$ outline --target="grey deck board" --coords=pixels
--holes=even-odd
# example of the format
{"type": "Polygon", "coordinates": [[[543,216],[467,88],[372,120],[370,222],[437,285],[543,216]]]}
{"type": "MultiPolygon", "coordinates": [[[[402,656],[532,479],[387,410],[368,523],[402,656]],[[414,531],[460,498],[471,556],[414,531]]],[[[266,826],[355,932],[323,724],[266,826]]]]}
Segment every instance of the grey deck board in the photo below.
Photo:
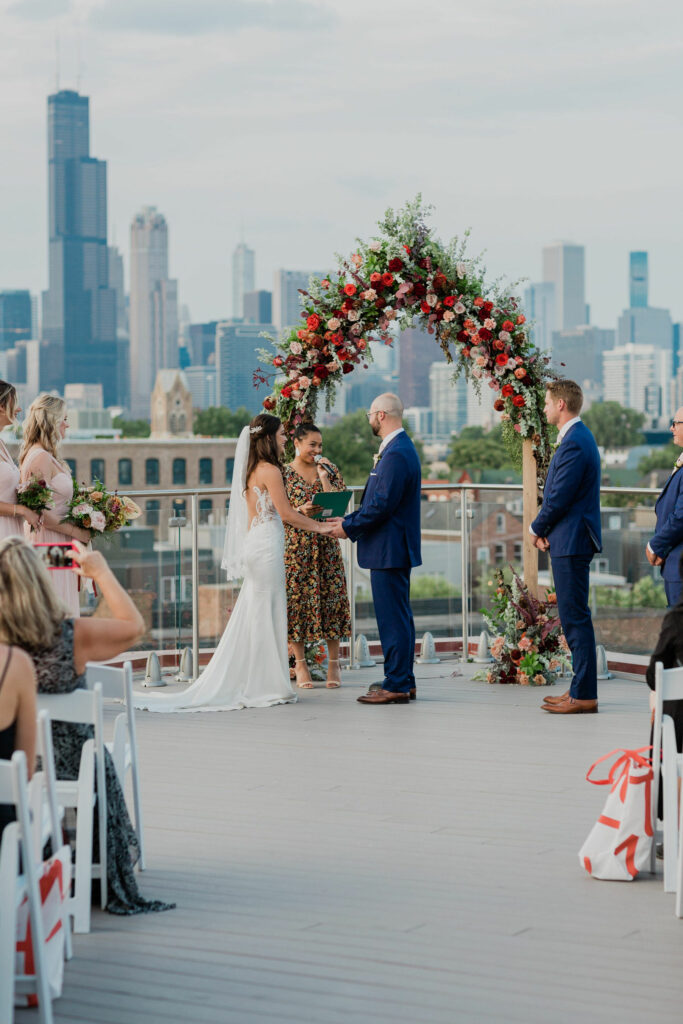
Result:
{"type": "MultiPolygon", "coordinates": [[[[347,673],[341,691],[302,691],[298,705],[228,713],[160,716],[138,713],[149,869],[138,877],[145,895],[177,901],[179,908],[166,914],[119,918],[94,911],[92,934],[74,937],[75,957],[66,967],[64,994],[54,1005],[56,1021],[126,1024],[191,1021],[195,1024],[359,1021],[442,1024],[464,1021],[503,1022],[679,1022],[683,1005],[683,924],[673,915],[673,897],[662,892],[661,877],[644,876],[631,884],[596,882],[581,872],[576,852],[599,812],[606,792],[585,782],[587,766],[613,748],[644,746],[648,735],[647,694],[644,685],[619,679],[601,683],[601,714],[567,719],[545,715],[539,709],[544,691],[471,682],[471,669],[447,660],[436,666],[417,666],[421,699],[407,707],[366,708],[354,700],[378,671],[347,673]]],[[[36,1020],[33,1011],[16,1011],[17,1024],[36,1020]]]]}

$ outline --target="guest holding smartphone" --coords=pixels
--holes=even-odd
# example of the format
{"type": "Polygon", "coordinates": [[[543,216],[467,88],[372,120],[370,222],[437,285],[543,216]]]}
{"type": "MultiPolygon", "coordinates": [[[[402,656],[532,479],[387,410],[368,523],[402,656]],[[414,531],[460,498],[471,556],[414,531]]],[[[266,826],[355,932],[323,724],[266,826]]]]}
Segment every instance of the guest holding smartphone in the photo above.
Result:
{"type": "MultiPolygon", "coordinates": [[[[61,543],[69,539],[76,539],[86,545],[90,539],[89,532],[71,524],[62,522],[73,494],[73,480],[69,468],[60,456],[60,446],[68,428],[67,409],[66,403],[59,397],[47,394],[40,394],[29,407],[24,427],[22,446],[19,461],[22,484],[35,475],[44,479],[53,492],[53,507],[42,514],[42,526],[30,533],[26,526],[26,538],[32,542],[52,544],[61,543]]],[[[78,617],[80,613],[78,578],[72,570],[51,571],[50,578],[59,598],[73,617],[78,617]]]]}
{"type": "MultiPolygon", "coordinates": [[[[310,533],[285,524],[285,558],[288,623],[288,638],[296,657],[296,683],[299,688],[312,688],[313,684],[305,656],[305,642],[326,641],[328,652],[327,688],[340,687],[339,640],[350,636],[351,622],[344,567],[339,542],[333,538],[310,533]]],[[[308,516],[315,515],[313,497],[316,493],[345,490],[345,485],[341,473],[331,462],[322,456],[322,434],[312,422],[305,422],[294,431],[295,458],[285,468],[285,485],[290,504],[300,512],[308,516]]]]}
{"type": "MultiPolygon", "coordinates": [[[[2,439],[0,439],[0,540],[8,536],[24,536],[24,522],[34,529],[41,524],[41,518],[37,512],[17,503],[17,488],[20,482],[20,472],[2,439]]],[[[7,382],[0,380],[0,432],[7,426],[15,424],[17,415],[21,412],[15,387],[7,382]]]]}

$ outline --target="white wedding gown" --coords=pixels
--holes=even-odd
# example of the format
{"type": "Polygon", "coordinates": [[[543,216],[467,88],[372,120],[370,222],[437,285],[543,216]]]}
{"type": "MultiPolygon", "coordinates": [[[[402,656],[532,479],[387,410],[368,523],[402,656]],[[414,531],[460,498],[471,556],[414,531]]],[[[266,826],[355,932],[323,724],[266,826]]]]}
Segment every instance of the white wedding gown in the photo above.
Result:
{"type": "Polygon", "coordinates": [[[297,701],[289,677],[283,524],[267,492],[254,487],[256,495],[256,514],[246,535],[244,556],[245,566],[244,582],[219,644],[206,668],[188,689],[178,694],[143,696],[136,693],[134,702],[135,708],[157,712],[182,712],[221,711],[272,706],[297,701]]]}

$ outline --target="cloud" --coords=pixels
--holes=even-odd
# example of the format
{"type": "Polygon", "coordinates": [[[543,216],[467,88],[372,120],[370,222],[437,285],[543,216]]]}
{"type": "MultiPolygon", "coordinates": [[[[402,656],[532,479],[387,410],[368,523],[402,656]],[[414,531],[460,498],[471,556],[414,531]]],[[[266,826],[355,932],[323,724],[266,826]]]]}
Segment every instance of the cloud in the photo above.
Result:
{"type": "Polygon", "coordinates": [[[16,17],[38,21],[47,20],[67,13],[71,8],[71,0],[19,0],[7,8],[7,13],[16,17]]]}
{"type": "MultiPolygon", "coordinates": [[[[191,0],[177,0],[173,3],[163,0],[107,0],[103,5],[94,9],[89,17],[93,28],[152,33],[159,35],[198,35],[213,32],[233,32],[250,28],[297,31],[324,29],[334,24],[335,19],[331,11],[320,4],[303,0],[191,0]]],[[[50,0],[30,0],[41,5],[50,0]]]]}

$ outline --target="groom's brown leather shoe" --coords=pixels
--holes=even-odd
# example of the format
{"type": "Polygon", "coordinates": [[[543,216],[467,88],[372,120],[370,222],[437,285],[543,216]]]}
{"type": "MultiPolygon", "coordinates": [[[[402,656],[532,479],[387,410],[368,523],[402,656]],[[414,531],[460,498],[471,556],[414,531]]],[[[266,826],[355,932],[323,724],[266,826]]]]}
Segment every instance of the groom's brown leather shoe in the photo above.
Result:
{"type": "Polygon", "coordinates": [[[561,704],[570,697],[570,692],[568,689],[564,694],[556,696],[549,696],[545,697],[543,703],[547,705],[554,705],[561,704]]]}
{"type": "Polygon", "coordinates": [[[375,690],[359,697],[357,701],[364,704],[372,704],[383,705],[397,703],[409,703],[409,693],[398,693],[382,689],[375,690]]]}
{"type": "Polygon", "coordinates": [[[569,697],[560,704],[545,705],[541,709],[553,714],[570,714],[593,713],[598,713],[598,700],[583,700],[569,697]]]}
{"type": "Polygon", "coordinates": [[[416,700],[416,688],[411,688],[409,692],[409,699],[412,700],[416,700]]]}

